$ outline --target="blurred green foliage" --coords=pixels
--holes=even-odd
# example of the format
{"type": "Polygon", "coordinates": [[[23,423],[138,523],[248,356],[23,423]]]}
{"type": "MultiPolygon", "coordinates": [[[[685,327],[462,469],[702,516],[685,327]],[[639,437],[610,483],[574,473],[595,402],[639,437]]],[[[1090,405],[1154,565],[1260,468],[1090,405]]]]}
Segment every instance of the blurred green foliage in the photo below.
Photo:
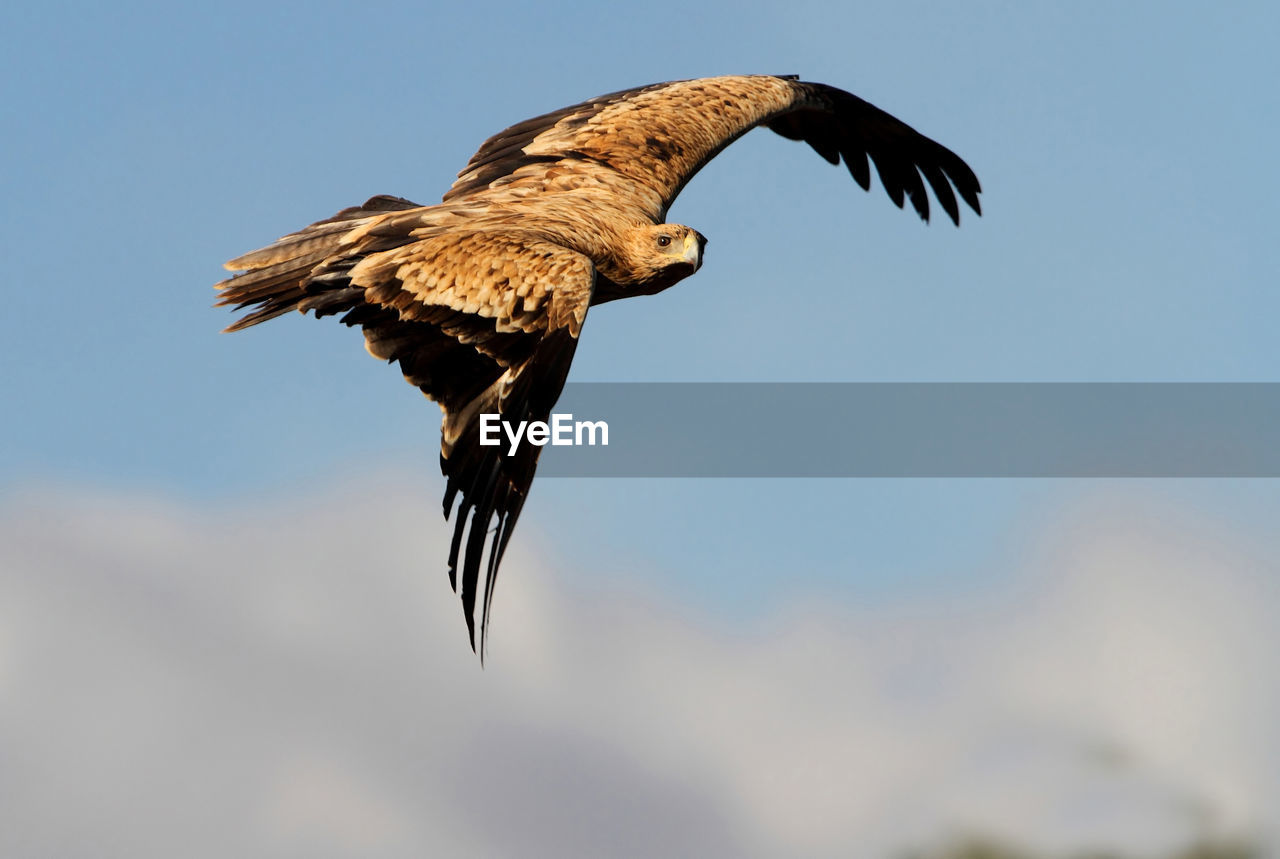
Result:
{"type": "Polygon", "coordinates": [[[1257,844],[1245,840],[1221,839],[1206,839],[1172,852],[1155,855],[1142,855],[1105,850],[1055,854],[1040,853],[995,840],[972,837],[936,851],[908,853],[903,859],[1266,859],[1270,855],[1257,844]]]}

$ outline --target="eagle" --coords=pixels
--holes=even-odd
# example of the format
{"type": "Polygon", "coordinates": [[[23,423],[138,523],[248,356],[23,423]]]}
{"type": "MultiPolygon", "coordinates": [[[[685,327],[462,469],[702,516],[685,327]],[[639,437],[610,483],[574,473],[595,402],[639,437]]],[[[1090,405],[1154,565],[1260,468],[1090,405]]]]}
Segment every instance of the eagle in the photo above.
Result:
{"type": "Polygon", "coordinates": [[[758,125],[807,144],[834,166],[842,162],[863,190],[871,189],[870,161],[890,199],[901,209],[907,200],[926,223],[931,212],[926,183],[953,224],[960,225],[957,196],[979,215],[979,180],[955,153],[852,93],[792,76],[752,75],[672,81],[611,93],[518,123],[485,140],[437,205],[424,205],[382,194],[228,262],[225,268],[239,273],[217,284],[219,305],[248,311],[225,330],[241,330],[294,310],[339,319],[363,331],[367,352],[399,366],[406,379],[442,408],[441,470],[447,479],[443,515],[456,517],[447,561],[450,584],[461,599],[472,649],[484,658],[496,574],[534,477],[541,446],[525,444],[511,450],[479,443],[482,415],[499,415],[503,422],[547,421],[561,392],[590,306],[665,290],[700,269],[707,241],[695,228],[667,222],[667,210],[688,181],[726,146],[758,125]]]}

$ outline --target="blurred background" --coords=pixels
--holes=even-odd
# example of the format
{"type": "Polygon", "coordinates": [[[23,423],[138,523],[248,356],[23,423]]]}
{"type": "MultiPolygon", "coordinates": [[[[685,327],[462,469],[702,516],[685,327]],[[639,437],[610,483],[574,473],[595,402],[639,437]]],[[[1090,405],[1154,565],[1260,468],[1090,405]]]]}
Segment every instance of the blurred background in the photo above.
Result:
{"type": "Polygon", "coordinates": [[[984,217],[926,226],[797,144],[758,130],[729,148],[689,185],[670,214],[711,238],[705,268],[666,294],[593,310],[570,376],[575,381],[1278,381],[1277,12],[1269,4],[740,4],[221,4],[10,4],[0,14],[4,133],[0,215],[8,249],[0,391],[0,855],[17,856],[805,855],[810,856],[1263,856],[1280,838],[1279,484],[1265,480],[537,480],[499,579],[487,667],[473,657],[445,572],[437,409],[364,352],[358,332],[294,316],[237,335],[219,335],[231,316],[210,306],[223,261],[379,192],[434,202],[484,138],[510,123],[605,92],[667,79],[730,73],[793,73],[854,91],[960,153],[982,178],[984,217]]]}

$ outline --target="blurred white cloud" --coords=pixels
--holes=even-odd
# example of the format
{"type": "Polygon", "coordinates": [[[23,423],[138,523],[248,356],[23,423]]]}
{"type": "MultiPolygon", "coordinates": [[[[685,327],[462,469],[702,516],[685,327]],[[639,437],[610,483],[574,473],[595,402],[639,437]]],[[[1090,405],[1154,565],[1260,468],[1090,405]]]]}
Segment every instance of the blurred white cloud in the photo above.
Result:
{"type": "Polygon", "coordinates": [[[914,596],[864,609],[809,592],[750,629],[706,621],[643,584],[584,592],[532,557],[537,536],[526,533],[503,568],[490,664],[482,671],[466,645],[461,613],[436,562],[447,534],[434,504],[420,491],[393,483],[219,509],[198,509],[160,499],[63,490],[13,496],[0,511],[0,855],[169,856],[671,855],[884,855],[976,830],[1048,847],[1155,849],[1206,829],[1276,836],[1268,810],[1280,807],[1280,640],[1276,562],[1250,550],[1248,536],[1139,495],[1098,495],[1004,556],[1020,568],[977,595],[914,596]]]}

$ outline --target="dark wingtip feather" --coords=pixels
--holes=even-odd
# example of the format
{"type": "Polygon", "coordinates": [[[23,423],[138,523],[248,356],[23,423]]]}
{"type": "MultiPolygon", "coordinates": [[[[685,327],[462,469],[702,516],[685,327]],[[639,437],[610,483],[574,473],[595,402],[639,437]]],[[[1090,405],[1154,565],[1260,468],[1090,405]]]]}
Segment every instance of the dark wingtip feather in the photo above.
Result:
{"type": "Polygon", "coordinates": [[[911,201],[916,212],[924,222],[929,223],[930,211],[929,197],[926,191],[918,167],[914,163],[907,166],[903,176],[907,195],[911,201]]]}
{"type": "Polygon", "coordinates": [[[981,215],[978,198],[981,188],[973,172],[959,156],[884,111],[850,93],[822,84],[802,81],[795,86],[797,97],[790,111],[769,120],[768,128],[789,139],[806,141],[826,159],[832,145],[837,147],[851,176],[863,190],[871,190],[871,164],[892,203],[903,210],[909,198],[912,209],[925,223],[931,219],[930,191],[953,223],[959,225],[959,198],[981,215]]]}
{"type": "Polygon", "coordinates": [[[959,213],[958,204],[950,183],[945,174],[939,167],[930,163],[921,165],[920,168],[939,203],[955,225],[959,226],[959,213]]]}
{"type": "Polygon", "coordinates": [[[881,184],[892,201],[899,209],[903,208],[905,203],[905,190],[904,186],[893,180],[893,165],[885,154],[873,152],[869,154],[880,178],[881,184]]]}
{"type": "MultiPolygon", "coordinates": [[[[451,540],[450,551],[448,559],[448,569],[450,585],[454,593],[458,593],[457,574],[457,561],[461,546],[462,538],[465,531],[468,511],[464,507],[460,506],[457,519],[455,523],[453,536],[451,540]]],[[[446,506],[446,521],[452,508],[446,506]]]]}
{"type": "Polygon", "coordinates": [[[489,516],[484,514],[488,513],[488,498],[484,503],[477,505],[471,514],[465,551],[462,574],[461,597],[470,640],[473,652],[477,650],[475,607],[478,594],[479,574],[489,516]]]}
{"type": "Polygon", "coordinates": [[[848,171],[858,185],[865,191],[870,191],[871,181],[870,169],[866,154],[860,150],[848,149],[841,152],[848,171]]]}
{"type": "Polygon", "coordinates": [[[981,187],[977,178],[969,168],[961,162],[965,175],[957,176],[953,173],[952,178],[956,188],[965,202],[978,216],[982,214],[980,201],[978,195],[981,191],[981,187]]]}

